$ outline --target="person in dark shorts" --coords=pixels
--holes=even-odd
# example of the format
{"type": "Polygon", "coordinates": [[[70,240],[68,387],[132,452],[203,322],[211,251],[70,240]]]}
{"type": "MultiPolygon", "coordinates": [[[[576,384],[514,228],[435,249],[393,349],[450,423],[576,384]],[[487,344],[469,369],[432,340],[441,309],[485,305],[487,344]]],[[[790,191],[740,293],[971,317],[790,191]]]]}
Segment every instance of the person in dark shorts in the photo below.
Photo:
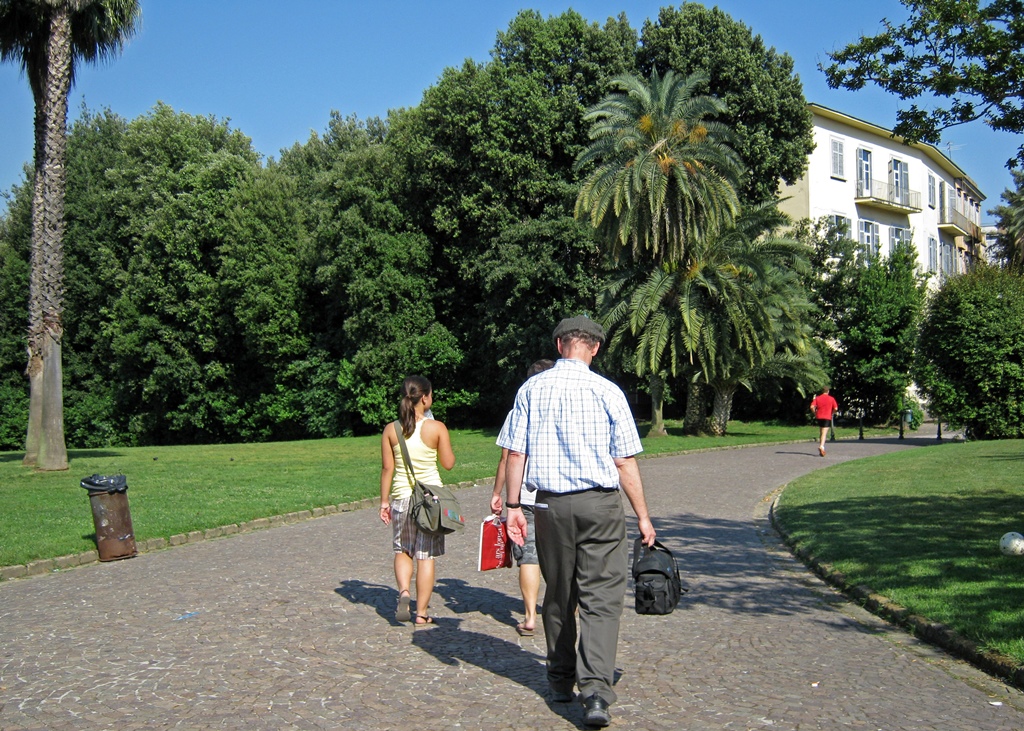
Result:
{"type": "Polygon", "coordinates": [[[838,405],[836,401],[829,393],[830,388],[826,386],[822,391],[822,393],[815,396],[812,400],[810,405],[810,409],[820,429],[819,450],[820,456],[825,457],[826,453],[825,448],[825,443],[834,415],[838,409],[838,405]]]}
{"type": "MultiPolygon", "coordinates": [[[[529,637],[534,635],[536,626],[537,614],[536,610],[539,596],[541,573],[537,554],[534,517],[534,506],[536,498],[536,491],[524,487],[520,495],[520,501],[527,524],[527,533],[524,545],[512,544],[512,552],[519,568],[519,583],[524,602],[524,621],[515,627],[519,635],[529,637]]],[[[503,509],[502,495],[506,482],[505,478],[508,454],[508,449],[502,448],[500,460],[497,468],[491,502],[491,510],[496,515],[500,515],[503,509]]],[[[528,378],[552,367],[554,362],[548,359],[541,359],[532,364],[526,373],[528,378]]]]}

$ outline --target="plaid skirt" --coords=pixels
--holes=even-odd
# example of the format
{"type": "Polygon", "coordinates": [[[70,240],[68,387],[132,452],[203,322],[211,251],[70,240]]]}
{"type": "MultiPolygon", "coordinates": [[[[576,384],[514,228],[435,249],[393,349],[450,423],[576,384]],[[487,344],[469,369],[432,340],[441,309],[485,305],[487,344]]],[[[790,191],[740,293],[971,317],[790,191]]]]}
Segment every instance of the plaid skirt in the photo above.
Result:
{"type": "Polygon", "coordinates": [[[396,554],[403,553],[415,559],[420,560],[432,559],[445,554],[445,545],[444,536],[427,534],[420,531],[411,517],[411,513],[409,509],[411,498],[392,499],[390,504],[393,533],[393,547],[396,554]]]}

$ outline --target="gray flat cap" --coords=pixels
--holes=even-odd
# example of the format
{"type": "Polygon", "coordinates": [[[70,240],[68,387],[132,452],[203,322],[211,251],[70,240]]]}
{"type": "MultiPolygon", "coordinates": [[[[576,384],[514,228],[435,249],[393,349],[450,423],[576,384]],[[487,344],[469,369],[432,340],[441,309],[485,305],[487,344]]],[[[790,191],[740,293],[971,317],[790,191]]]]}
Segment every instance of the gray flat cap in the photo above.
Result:
{"type": "Polygon", "coordinates": [[[595,338],[602,343],[605,341],[605,332],[602,326],[598,323],[585,316],[578,316],[561,320],[554,330],[553,339],[557,344],[557,340],[561,338],[566,334],[573,331],[579,331],[587,334],[595,338]]]}

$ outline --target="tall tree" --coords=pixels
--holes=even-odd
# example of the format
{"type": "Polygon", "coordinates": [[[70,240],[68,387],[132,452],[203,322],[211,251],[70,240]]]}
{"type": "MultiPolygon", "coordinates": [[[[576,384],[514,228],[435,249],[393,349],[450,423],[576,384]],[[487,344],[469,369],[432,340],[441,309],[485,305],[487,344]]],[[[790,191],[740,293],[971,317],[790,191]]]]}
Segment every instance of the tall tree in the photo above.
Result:
{"type": "MultiPolygon", "coordinates": [[[[874,36],[866,36],[830,55],[833,63],[822,68],[831,87],[858,90],[870,82],[905,101],[931,96],[950,101],[947,106],[920,105],[915,101],[898,112],[893,132],[909,142],[939,143],[942,130],[981,119],[995,130],[1024,133],[1024,22],[1023,0],[900,0],[910,12],[910,18],[900,25],[883,18],[884,32],[874,36]]],[[[1024,143],[1018,149],[1016,162],[1024,165],[1024,143]]]]}
{"type": "Polygon", "coordinates": [[[998,217],[998,236],[996,245],[990,253],[996,259],[1000,261],[1009,269],[1018,274],[1024,274],[1024,169],[1011,169],[1015,186],[1015,190],[1005,189],[1001,196],[1004,205],[996,206],[991,212],[998,217]]]}
{"type": "Polygon", "coordinates": [[[431,265],[432,244],[400,207],[403,176],[393,148],[385,143],[388,123],[373,118],[364,122],[333,113],[328,132],[284,153],[280,166],[299,184],[310,230],[310,244],[303,257],[299,286],[303,296],[312,356],[296,366],[317,378],[332,372],[332,387],[305,411],[332,415],[323,424],[328,435],[377,431],[394,416],[396,374],[418,372],[428,376],[437,385],[439,409],[465,402],[453,374],[464,353],[453,334],[438,322],[433,299],[437,284],[431,265]]]}
{"type": "Polygon", "coordinates": [[[804,219],[795,223],[791,236],[808,247],[811,266],[804,277],[804,284],[815,308],[811,317],[819,351],[824,359],[826,371],[831,374],[834,370],[832,363],[842,356],[838,349],[847,315],[856,302],[858,282],[863,271],[860,245],[851,239],[844,223],[839,225],[824,217],[816,221],[804,219]]]}
{"type": "Polygon", "coordinates": [[[808,157],[813,149],[812,119],[790,56],[765,45],[761,37],[717,7],[707,8],[698,3],[684,2],[678,8],[670,6],[661,9],[656,20],[644,22],[637,54],[637,65],[642,74],[672,70],[683,77],[702,72],[705,80],[695,93],[713,95],[725,103],[726,111],[717,119],[730,129],[734,137],[733,146],[748,171],[739,192],[744,204],[754,204],[775,199],[780,179],[787,183],[795,182],[805,171],[808,157]]]}
{"type": "MultiPolygon", "coordinates": [[[[217,119],[177,113],[161,103],[150,114],[130,122],[121,141],[122,163],[105,174],[110,184],[109,207],[117,222],[116,234],[105,246],[108,281],[113,291],[100,329],[118,373],[116,402],[131,441],[141,444],[225,441],[246,435],[238,421],[250,405],[235,380],[257,379],[255,372],[239,368],[255,357],[269,365],[281,356],[270,349],[258,352],[267,339],[250,320],[236,318],[239,308],[258,308],[266,318],[257,326],[290,334],[286,298],[278,293],[294,275],[276,256],[261,257],[252,250],[269,239],[269,248],[284,250],[297,245],[293,228],[282,223],[293,216],[287,205],[276,215],[278,192],[253,205],[254,191],[263,186],[265,195],[272,180],[258,182],[259,158],[247,137],[217,119]],[[242,356],[240,342],[253,345],[247,358],[242,356]],[[272,305],[255,302],[256,294],[273,301],[272,305]],[[279,240],[274,229],[280,225],[287,233],[279,240]]],[[[284,337],[276,344],[283,351],[295,350],[290,340],[284,337]]]]}
{"type": "Polygon", "coordinates": [[[806,266],[806,248],[792,240],[770,235],[783,219],[774,206],[764,205],[746,211],[734,225],[697,240],[689,247],[683,261],[656,268],[626,292],[627,276],[607,290],[613,348],[629,337],[637,339],[636,372],[685,374],[691,383],[708,385],[715,396],[712,415],[707,425],[712,434],[724,435],[734,394],[741,384],[750,389],[757,378],[791,378],[801,388],[821,380],[808,322],[809,303],[795,272],[806,266]]]}
{"type": "Polygon", "coordinates": [[[726,109],[717,98],[693,93],[707,78],[700,73],[683,78],[670,71],[662,77],[655,71],[648,82],[631,75],[620,75],[611,82],[617,90],[587,112],[585,119],[591,122],[591,144],[578,156],[577,169],[594,168],[583,182],[576,204],[576,217],[590,222],[609,246],[614,259],[661,264],[682,260],[688,244],[732,222],[739,208],[736,187],[742,173],[739,161],[729,144],[732,138],[727,128],[712,118],[726,109]]]}
{"type": "MultiPolygon", "coordinates": [[[[742,167],[729,145],[729,131],[711,117],[724,111],[724,105],[714,97],[693,94],[696,87],[707,80],[699,73],[683,79],[670,70],[664,77],[655,72],[648,83],[632,75],[621,75],[612,80],[614,91],[589,110],[585,119],[592,122],[591,143],[577,158],[577,169],[593,168],[581,186],[575,209],[577,218],[587,221],[596,229],[614,260],[641,274],[652,268],[669,272],[687,256],[688,247],[731,223],[740,207],[736,191],[742,167]]],[[[649,375],[652,400],[652,435],[663,435],[664,369],[656,364],[658,357],[637,356],[638,375],[649,375]]],[[[644,349],[643,339],[636,346],[644,349]]]]}
{"type": "Polygon", "coordinates": [[[833,355],[833,389],[842,395],[843,404],[863,410],[865,418],[877,423],[887,422],[897,416],[904,396],[911,383],[911,371],[918,326],[926,292],[926,277],[918,273],[915,250],[910,242],[900,242],[888,256],[862,255],[848,306],[837,318],[839,351],[833,355]]]}
{"type": "Polygon", "coordinates": [[[600,250],[592,234],[573,220],[572,209],[577,190],[573,161],[587,142],[586,110],[607,92],[606,76],[632,70],[636,35],[621,18],[598,26],[572,11],[544,19],[535,11],[523,11],[500,33],[490,61],[447,69],[437,83],[426,91],[419,106],[392,116],[387,142],[404,163],[402,207],[405,215],[431,241],[431,268],[439,286],[433,294],[437,321],[459,337],[466,356],[455,375],[459,383],[481,394],[473,415],[486,425],[506,412],[523,370],[538,357],[551,353],[550,327],[565,315],[593,309],[601,270],[600,250]]]}
{"type": "Polygon", "coordinates": [[[29,310],[28,363],[27,372],[30,382],[30,409],[24,462],[45,470],[67,469],[67,458],[63,419],[63,379],[61,355],[64,286],[63,253],[67,100],[77,60],[93,61],[117,52],[134,30],[141,11],[137,0],[47,0],[38,3],[27,0],[1,0],[0,11],[0,57],[5,61],[17,60],[28,77],[35,103],[35,169],[29,310]]]}
{"type": "Polygon", "coordinates": [[[31,235],[31,191],[27,185],[14,186],[8,198],[7,209],[0,218],[0,451],[20,449],[24,441],[27,418],[27,403],[25,399],[25,381],[22,371],[25,360],[25,335],[24,322],[28,299],[28,263],[31,235]]]}
{"type": "Polygon", "coordinates": [[[66,287],[62,363],[65,376],[64,401],[65,434],[68,445],[77,448],[103,447],[124,442],[126,426],[119,418],[120,413],[114,404],[119,378],[109,346],[109,341],[103,334],[105,312],[115,293],[109,285],[114,278],[111,253],[120,237],[119,227],[122,218],[112,205],[112,172],[124,168],[123,141],[128,122],[112,112],[92,113],[83,108],[69,130],[65,214],[67,225],[64,249],[66,287]]]}

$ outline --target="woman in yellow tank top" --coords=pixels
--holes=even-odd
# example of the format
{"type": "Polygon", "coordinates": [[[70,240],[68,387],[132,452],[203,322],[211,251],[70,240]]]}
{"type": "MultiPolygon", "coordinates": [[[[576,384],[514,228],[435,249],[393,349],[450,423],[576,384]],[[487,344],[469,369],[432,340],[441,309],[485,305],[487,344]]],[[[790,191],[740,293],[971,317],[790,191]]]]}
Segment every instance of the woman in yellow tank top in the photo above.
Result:
{"type": "MultiPolygon", "coordinates": [[[[434,558],[444,554],[444,536],[433,536],[420,532],[410,517],[409,506],[413,483],[402,457],[394,422],[385,427],[382,437],[382,455],[380,517],[385,525],[391,525],[393,530],[394,568],[399,593],[396,620],[410,621],[410,589],[415,568],[417,594],[416,601],[416,625],[431,624],[429,605],[434,586],[434,558]]],[[[448,431],[444,424],[427,416],[433,402],[431,382],[421,376],[410,376],[403,381],[402,398],[399,408],[399,421],[416,478],[427,484],[443,484],[437,467],[438,463],[447,470],[454,468],[455,460],[448,431]]]]}

